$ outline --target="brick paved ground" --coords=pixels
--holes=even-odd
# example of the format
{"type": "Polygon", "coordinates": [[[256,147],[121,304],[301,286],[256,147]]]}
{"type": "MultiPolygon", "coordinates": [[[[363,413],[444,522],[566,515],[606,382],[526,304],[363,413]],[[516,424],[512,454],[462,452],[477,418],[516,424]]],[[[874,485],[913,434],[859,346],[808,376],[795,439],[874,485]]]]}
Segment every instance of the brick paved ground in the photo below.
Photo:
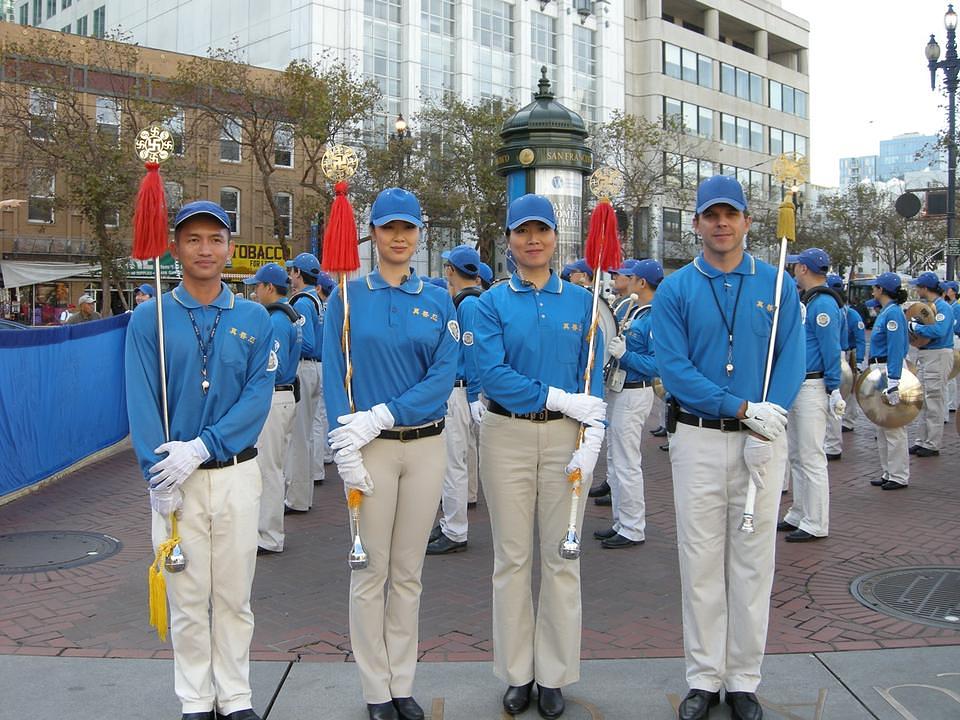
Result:
{"type": "MultiPolygon", "coordinates": [[[[960,442],[952,424],[946,428],[944,450],[939,458],[912,459],[912,488],[893,494],[867,485],[878,471],[872,428],[862,417],[856,432],[845,434],[843,461],[830,464],[832,491],[831,538],[804,545],[779,544],[768,652],[779,653],[960,644],[960,633],[897,620],[864,608],[848,592],[851,579],[868,570],[912,564],[960,565],[960,494],[956,466],[960,453],[960,442]]],[[[160,643],[147,626],[146,571],[150,560],[148,502],[131,451],[125,451],[0,508],[0,533],[55,529],[103,532],[120,539],[124,549],[114,557],[72,570],[24,575],[0,575],[0,653],[109,657],[170,657],[169,645],[160,643]]],[[[643,547],[605,552],[591,539],[583,540],[583,655],[586,659],[682,656],[674,513],[667,453],[657,450],[659,441],[647,435],[644,451],[648,514],[647,542],[643,547]]],[[[256,613],[255,659],[342,661],[350,657],[347,630],[347,532],[342,493],[334,481],[318,487],[312,512],[287,518],[288,544],[285,554],[259,559],[254,590],[254,609],[256,613]]],[[[460,555],[426,558],[421,633],[422,660],[490,660],[490,579],[492,556],[488,519],[483,503],[471,513],[470,550],[460,555]]],[[[590,505],[585,525],[585,539],[608,522],[608,510],[590,505]]],[[[560,538],[546,538],[547,551],[554,552],[560,538]]]]}

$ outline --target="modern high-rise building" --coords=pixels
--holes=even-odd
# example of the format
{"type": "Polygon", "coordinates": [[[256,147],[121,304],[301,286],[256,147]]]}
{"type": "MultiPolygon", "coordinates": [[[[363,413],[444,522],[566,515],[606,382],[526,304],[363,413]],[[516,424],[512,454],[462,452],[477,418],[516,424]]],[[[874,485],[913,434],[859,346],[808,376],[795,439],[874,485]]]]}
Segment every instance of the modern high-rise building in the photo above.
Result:
{"type": "Polygon", "coordinates": [[[885,181],[895,179],[905,180],[907,173],[943,171],[947,169],[946,153],[939,143],[939,138],[935,135],[924,135],[914,132],[902,134],[880,141],[878,155],[855,157],[844,157],[839,160],[841,188],[865,180],[885,181]]]}
{"type": "Polygon", "coordinates": [[[841,158],[839,162],[840,170],[840,187],[844,188],[850,185],[856,184],[865,180],[872,181],[878,181],[878,155],[870,155],[866,156],[841,158]]]}

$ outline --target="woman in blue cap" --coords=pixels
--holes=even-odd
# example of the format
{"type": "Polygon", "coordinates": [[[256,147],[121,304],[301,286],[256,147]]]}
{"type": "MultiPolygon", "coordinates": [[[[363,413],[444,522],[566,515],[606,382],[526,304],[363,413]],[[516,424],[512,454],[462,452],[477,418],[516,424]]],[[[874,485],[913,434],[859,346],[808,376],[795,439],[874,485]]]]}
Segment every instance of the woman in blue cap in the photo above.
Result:
{"type": "Polygon", "coordinates": [[[346,370],[341,341],[345,309],[339,289],[333,291],[328,303],[323,342],[323,381],[330,427],[330,443],[346,492],[356,488],[365,495],[360,510],[360,525],[369,562],[366,568],[352,571],[350,589],[350,638],[371,720],[421,720],[425,715],[412,696],[417,650],[421,576],[427,544],[440,498],[446,457],[443,433],[446,402],[455,381],[460,331],[448,291],[423,281],[409,266],[423,227],[419,202],[413,194],[399,187],[381,191],[371,209],[370,236],[377,251],[378,269],[348,283],[353,409],[344,386],[346,370]]]}
{"type": "MultiPolygon", "coordinates": [[[[887,371],[887,385],[883,392],[886,401],[893,406],[899,403],[899,384],[903,365],[909,346],[907,322],[900,304],[906,300],[906,292],[901,286],[901,277],[894,272],[884,272],[877,277],[872,288],[872,295],[882,308],[876,318],[870,338],[868,364],[872,366],[876,365],[887,371]]],[[[881,477],[871,481],[871,485],[880,487],[885,490],[905,489],[909,482],[909,462],[907,432],[906,427],[888,428],[877,426],[879,454],[882,472],[881,477]]]]}
{"type": "MultiPolygon", "coordinates": [[[[590,292],[560,279],[550,267],[557,241],[555,210],[547,198],[529,193],[511,202],[507,215],[507,241],[517,267],[509,282],[498,284],[480,296],[474,334],[474,346],[481,385],[490,405],[481,422],[480,439],[481,480],[489,509],[494,540],[493,615],[494,673],[509,685],[502,702],[508,714],[521,714],[528,706],[533,683],[537,682],[539,711],[543,717],[556,718],[565,710],[561,688],[579,679],[581,599],[579,561],[561,558],[557,550],[569,523],[571,490],[567,475],[578,468],[588,488],[602,440],[606,407],[602,396],[602,363],[596,362],[587,393],[583,391],[592,303],[590,292]],[[534,519],[539,524],[541,576],[538,613],[534,613],[531,585],[534,519]],[[581,422],[588,426],[581,449],[575,449],[581,422]]],[[[578,524],[582,519],[587,495],[580,496],[578,524]]]]}

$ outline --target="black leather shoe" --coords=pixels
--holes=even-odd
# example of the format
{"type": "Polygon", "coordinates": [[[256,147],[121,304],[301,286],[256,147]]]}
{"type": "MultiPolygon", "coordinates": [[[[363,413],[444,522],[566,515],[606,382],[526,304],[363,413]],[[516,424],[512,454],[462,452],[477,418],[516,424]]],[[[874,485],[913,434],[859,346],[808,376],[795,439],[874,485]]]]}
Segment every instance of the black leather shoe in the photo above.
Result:
{"type": "Polygon", "coordinates": [[[601,547],[607,549],[615,549],[643,545],[645,540],[634,541],[618,533],[617,533],[609,538],[602,540],[601,547]]]}
{"type": "Polygon", "coordinates": [[[784,520],[778,522],[776,530],[779,532],[791,532],[796,530],[799,528],[796,526],[791,524],[784,520]]]}
{"type": "Polygon", "coordinates": [[[826,457],[828,461],[838,461],[842,459],[842,454],[840,453],[832,454],[828,453],[827,452],[826,457]]]}
{"type": "Polygon", "coordinates": [[[896,482],[891,480],[887,480],[882,484],[881,489],[884,490],[895,490],[906,489],[909,485],[896,482]]]}
{"type": "Polygon", "coordinates": [[[909,447],[908,452],[911,455],[916,455],[918,450],[919,450],[920,446],[915,444],[909,447]]]}
{"type": "Polygon", "coordinates": [[[400,717],[392,701],[383,703],[367,704],[369,720],[399,720],[400,717]]]}
{"type": "Polygon", "coordinates": [[[854,432],[854,428],[845,426],[842,426],[842,433],[853,432],[854,432]]]}
{"type": "Polygon", "coordinates": [[[469,509],[473,509],[477,507],[477,501],[471,501],[467,503],[467,508],[469,509]]]}
{"type": "Polygon", "coordinates": [[[393,698],[393,704],[399,716],[403,720],[424,720],[425,716],[423,710],[413,697],[405,697],[403,698],[393,698]]]}
{"type": "Polygon", "coordinates": [[[429,543],[426,549],[426,555],[438,555],[462,552],[467,550],[467,541],[453,541],[443,533],[439,538],[429,543]]]}
{"type": "Polygon", "coordinates": [[[918,457],[932,457],[940,455],[939,450],[932,449],[921,446],[917,448],[916,452],[914,454],[918,457]]]}
{"type": "Polygon", "coordinates": [[[614,536],[618,533],[612,527],[607,529],[594,531],[593,536],[596,540],[605,540],[614,536]]]}
{"type": "Polygon", "coordinates": [[[301,510],[292,508],[288,506],[284,506],[284,515],[297,514],[305,514],[309,512],[309,510],[301,510]]]}
{"type": "Polygon", "coordinates": [[[610,494],[610,487],[606,480],[599,485],[590,488],[587,496],[593,498],[605,496],[610,494]]]}
{"type": "Polygon", "coordinates": [[[667,433],[665,426],[660,426],[654,430],[650,431],[654,437],[666,437],[667,433]]]}
{"type": "Polygon", "coordinates": [[[594,504],[598,506],[612,506],[612,499],[610,495],[594,498],[594,504]]]}
{"type": "Polygon", "coordinates": [[[438,523],[431,531],[428,542],[432,543],[439,539],[443,534],[440,526],[438,523]]]}
{"type": "Polygon", "coordinates": [[[661,451],[669,452],[669,443],[665,443],[658,446],[661,451]]]}
{"type": "Polygon", "coordinates": [[[261,547],[258,547],[257,554],[259,556],[275,555],[282,554],[283,550],[274,550],[261,547]]]}
{"type": "Polygon", "coordinates": [[[815,536],[799,528],[789,533],[785,538],[786,542],[795,543],[809,542],[823,539],[827,536],[815,536]]]}
{"type": "Polygon", "coordinates": [[[710,708],[719,704],[719,692],[711,692],[700,689],[691,689],[679,706],[678,715],[679,720],[705,720],[708,716],[710,708]]]}
{"type": "Polygon", "coordinates": [[[560,688],[547,688],[538,684],[538,710],[540,715],[548,720],[559,717],[565,711],[565,702],[560,688]]]}
{"type": "Polygon", "coordinates": [[[726,692],[725,701],[731,708],[731,718],[734,720],[761,720],[763,716],[762,709],[756,695],[749,692],[726,692]]]}
{"type": "Polygon", "coordinates": [[[521,686],[509,686],[503,697],[502,702],[504,708],[506,712],[512,715],[516,715],[524,712],[529,706],[531,690],[534,682],[533,681],[521,686]]]}
{"type": "Polygon", "coordinates": [[[252,708],[239,710],[227,715],[216,714],[217,720],[261,720],[261,718],[254,712],[252,708]]]}
{"type": "Polygon", "coordinates": [[[870,481],[870,486],[881,487],[887,481],[885,478],[881,477],[880,478],[874,479],[870,481]]]}
{"type": "MultiPolygon", "coordinates": [[[[186,713],[182,714],[182,720],[215,720],[215,714],[213,710],[205,712],[186,713]]],[[[217,714],[217,718],[223,718],[219,714],[217,714]]]]}

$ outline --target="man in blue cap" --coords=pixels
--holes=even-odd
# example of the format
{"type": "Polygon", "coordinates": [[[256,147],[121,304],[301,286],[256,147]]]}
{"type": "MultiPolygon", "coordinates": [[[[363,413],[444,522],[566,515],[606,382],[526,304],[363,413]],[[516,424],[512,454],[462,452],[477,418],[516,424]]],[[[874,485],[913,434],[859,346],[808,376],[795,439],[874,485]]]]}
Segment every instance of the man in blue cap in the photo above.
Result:
{"type": "Polygon", "coordinates": [[[915,286],[921,300],[935,307],[934,322],[927,326],[915,320],[908,321],[908,330],[912,338],[919,338],[917,368],[923,388],[924,402],[918,421],[918,436],[914,445],[909,448],[909,453],[918,457],[938,456],[943,434],[947,380],[953,364],[954,315],[952,309],[940,295],[940,281],[935,273],[926,270],[909,283],[915,286]]]}
{"type": "Polygon", "coordinates": [[[304,252],[286,262],[291,289],[295,292],[288,300],[303,318],[301,355],[297,373],[300,399],[297,405],[294,427],[284,467],[286,487],[285,505],[287,513],[306,513],[313,505],[314,483],[323,481],[325,474],[324,465],[315,463],[314,440],[314,419],[322,403],[322,386],[321,365],[324,307],[316,289],[321,271],[319,260],[310,253],[304,252]]]}
{"type": "Polygon", "coordinates": [[[256,445],[258,451],[257,460],[262,476],[262,489],[258,530],[258,554],[283,552],[284,546],[284,507],[285,487],[283,468],[295,417],[297,371],[302,345],[302,328],[305,320],[289,304],[287,297],[289,282],[287,274],[279,264],[270,262],[260,267],[254,276],[243,280],[244,284],[254,286],[255,299],[268,310],[273,328],[272,352],[277,361],[274,390],[270,412],[256,445]]]}
{"type": "Polygon", "coordinates": [[[625,312],[630,305],[629,298],[630,293],[627,289],[629,282],[629,276],[622,271],[633,267],[639,261],[632,258],[627,258],[622,263],[622,267],[616,270],[609,272],[612,278],[612,282],[614,295],[611,306],[618,324],[623,321],[625,312]]]}
{"type": "Polygon", "coordinates": [[[647,259],[619,269],[618,273],[627,279],[625,291],[627,295],[636,294],[635,312],[632,308],[621,324],[625,331],[609,340],[607,349],[625,373],[622,383],[608,384],[608,407],[607,482],[610,487],[613,521],[610,529],[595,532],[594,536],[606,550],[642,545],[645,540],[645,509],[641,446],[643,428],[654,402],[653,379],[659,375],[653,349],[650,313],[655,292],[664,276],[661,264],[655,260],[647,259]]]}
{"type": "Polygon", "coordinates": [[[146,301],[155,297],[155,291],[153,286],[149,284],[142,284],[136,289],[135,296],[135,301],[136,305],[139,305],[146,301]]]}
{"type": "MultiPolygon", "coordinates": [[[[318,399],[313,421],[311,446],[314,483],[319,485],[325,478],[325,464],[333,464],[335,455],[329,445],[327,434],[329,430],[329,426],[324,398],[322,376],[322,371],[319,380],[318,399]]],[[[318,345],[322,345],[322,325],[328,299],[337,285],[336,281],[328,274],[320,270],[315,287],[316,294],[320,301],[320,311],[321,329],[316,337],[318,345]]]]}
{"type": "Polygon", "coordinates": [[[775,533],[786,454],[787,413],[805,378],[805,351],[799,299],[794,280],[784,277],[769,391],[763,398],[764,377],[775,302],[776,269],[744,252],[743,241],[751,223],[742,186],[731,176],[714,176],[703,181],[698,188],[694,229],[702,241],[702,254],[663,280],[655,296],[652,315],[654,348],[664,388],[673,397],[668,424],[680,563],[686,675],[690,691],[679,706],[679,720],[703,720],[718,701],[723,687],[734,718],[757,720],[763,716],[756,694],[765,644],[774,567],[775,533]],[[753,534],[737,530],[750,482],[757,486],[753,534]]]}
{"type": "Polygon", "coordinates": [[[593,279],[593,271],[584,258],[580,258],[570,263],[569,281],[575,284],[588,289],[592,289],[593,279]]]}
{"type": "MultiPolygon", "coordinates": [[[[845,289],[843,280],[837,273],[832,273],[827,276],[827,285],[839,294],[845,303],[843,308],[844,320],[841,330],[841,348],[851,370],[854,374],[865,366],[866,356],[865,325],[858,311],[846,301],[845,289]]],[[[842,456],[842,433],[853,431],[857,414],[857,404],[855,400],[855,394],[851,392],[847,399],[845,412],[839,421],[833,414],[828,416],[827,432],[824,447],[828,461],[840,460],[842,456]]]]}
{"type": "Polygon", "coordinates": [[[477,483],[478,465],[478,427],[485,409],[479,397],[481,391],[474,350],[474,333],[478,300],[482,291],[480,285],[480,256],[476,249],[468,245],[461,245],[443,253],[445,279],[456,310],[460,331],[458,365],[456,381],[447,402],[445,439],[447,452],[447,461],[443,484],[441,520],[431,534],[427,550],[428,555],[448,554],[467,550],[469,487],[477,483]]]}
{"type": "Polygon", "coordinates": [[[835,418],[838,423],[847,406],[840,394],[840,339],[845,329],[842,296],[825,284],[831,258],[820,248],[809,248],[796,255],[788,255],[787,262],[793,266],[793,275],[802,293],[801,301],[806,307],[804,326],[806,342],[806,377],[788,414],[787,435],[789,461],[787,470],[793,481],[793,502],[784,519],[777,526],[778,531],[787,532],[786,542],[807,542],[827,537],[829,532],[829,486],[826,454],[824,447],[828,418],[835,418]]]}
{"type": "Polygon", "coordinates": [[[154,313],[134,311],[128,327],[125,356],[127,405],[133,445],[150,490],[154,549],[171,537],[170,515],[176,512],[181,549],[188,560],[184,571],[166,576],[174,660],[175,690],[182,704],[183,720],[260,720],[252,708],[249,674],[249,649],[255,627],[249,599],[255,569],[261,479],[254,446],[270,409],[278,360],[272,350],[273,330],[267,312],[259,305],[232,294],[220,277],[233,250],[227,213],[214,202],[200,201],[185,204],[176,215],[172,254],[182,267],[183,279],[179,286],[162,296],[169,411],[169,440],[165,442],[158,362],[158,327],[154,313]]]}
{"type": "Polygon", "coordinates": [[[483,289],[488,289],[494,280],[494,275],[491,267],[486,263],[481,261],[480,266],[480,275],[479,275],[483,289]]]}

